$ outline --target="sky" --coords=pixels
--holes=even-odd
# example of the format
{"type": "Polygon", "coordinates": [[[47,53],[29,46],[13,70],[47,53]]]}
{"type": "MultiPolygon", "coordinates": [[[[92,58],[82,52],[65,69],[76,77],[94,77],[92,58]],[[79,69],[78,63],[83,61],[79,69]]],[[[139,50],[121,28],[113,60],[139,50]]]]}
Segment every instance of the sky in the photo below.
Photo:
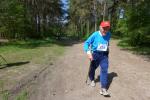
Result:
{"type": "MultiPolygon", "coordinates": [[[[62,8],[67,11],[69,8],[68,4],[68,0],[60,0],[63,2],[64,6],[62,8]]],[[[64,17],[65,19],[68,15],[68,13],[64,13],[64,17]]],[[[69,22],[66,20],[68,19],[64,20],[64,23],[69,22]]]]}
{"type": "Polygon", "coordinates": [[[64,9],[68,9],[68,0],[60,0],[62,1],[64,5],[64,9]]]}

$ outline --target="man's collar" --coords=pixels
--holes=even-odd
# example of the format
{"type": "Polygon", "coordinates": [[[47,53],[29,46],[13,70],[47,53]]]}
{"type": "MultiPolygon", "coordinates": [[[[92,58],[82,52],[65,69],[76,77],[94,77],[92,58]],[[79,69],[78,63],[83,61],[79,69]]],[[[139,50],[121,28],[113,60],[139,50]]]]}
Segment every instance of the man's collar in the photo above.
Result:
{"type": "Polygon", "coordinates": [[[101,32],[99,31],[100,36],[102,36],[101,32]]]}

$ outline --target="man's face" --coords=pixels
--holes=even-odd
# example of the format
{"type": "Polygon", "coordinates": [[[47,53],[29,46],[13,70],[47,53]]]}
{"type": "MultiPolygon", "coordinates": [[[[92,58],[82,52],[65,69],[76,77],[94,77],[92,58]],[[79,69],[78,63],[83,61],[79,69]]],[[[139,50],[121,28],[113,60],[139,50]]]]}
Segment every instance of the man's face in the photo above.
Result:
{"type": "Polygon", "coordinates": [[[103,35],[107,35],[105,34],[109,31],[110,27],[102,27],[100,28],[103,35]]]}

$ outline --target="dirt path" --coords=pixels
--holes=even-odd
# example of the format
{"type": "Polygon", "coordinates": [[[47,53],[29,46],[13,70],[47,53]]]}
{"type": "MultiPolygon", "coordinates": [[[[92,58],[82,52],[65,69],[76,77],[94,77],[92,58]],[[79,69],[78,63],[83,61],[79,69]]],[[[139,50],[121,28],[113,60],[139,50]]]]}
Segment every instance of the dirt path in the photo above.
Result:
{"type": "MultiPolygon", "coordinates": [[[[96,87],[93,88],[85,84],[85,81],[89,63],[87,58],[84,52],[82,47],[84,43],[74,44],[73,46],[67,47],[68,49],[65,55],[66,56],[61,57],[55,64],[43,73],[40,76],[31,92],[30,96],[30,100],[107,100],[150,100],[150,94],[149,96],[150,90],[150,61],[144,61],[146,60],[141,57],[134,55],[130,52],[120,50],[117,46],[116,47],[117,42],[113,40],[111,41],[110,54],[110,58],[109,79],[109,83],[110,83],[108,91],[112,94],[110,98],[106,98],[100,95],[99,92],[99,82],[96,83],[96,87]]],[[[96,77],[97,78],[99,73],[99,69],[97,69],[95,78],[96,77]]]]}

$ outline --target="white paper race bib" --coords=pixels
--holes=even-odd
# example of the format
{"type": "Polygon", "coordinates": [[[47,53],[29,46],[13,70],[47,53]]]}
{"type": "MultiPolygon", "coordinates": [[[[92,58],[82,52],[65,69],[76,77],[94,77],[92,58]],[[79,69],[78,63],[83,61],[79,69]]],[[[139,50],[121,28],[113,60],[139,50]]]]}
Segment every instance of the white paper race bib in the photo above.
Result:
{"type": "Polygon", "coordinates": [[[107,51],[108,45],[109,44],[99,44],[97,48],[97,51],[107,51]]]}

